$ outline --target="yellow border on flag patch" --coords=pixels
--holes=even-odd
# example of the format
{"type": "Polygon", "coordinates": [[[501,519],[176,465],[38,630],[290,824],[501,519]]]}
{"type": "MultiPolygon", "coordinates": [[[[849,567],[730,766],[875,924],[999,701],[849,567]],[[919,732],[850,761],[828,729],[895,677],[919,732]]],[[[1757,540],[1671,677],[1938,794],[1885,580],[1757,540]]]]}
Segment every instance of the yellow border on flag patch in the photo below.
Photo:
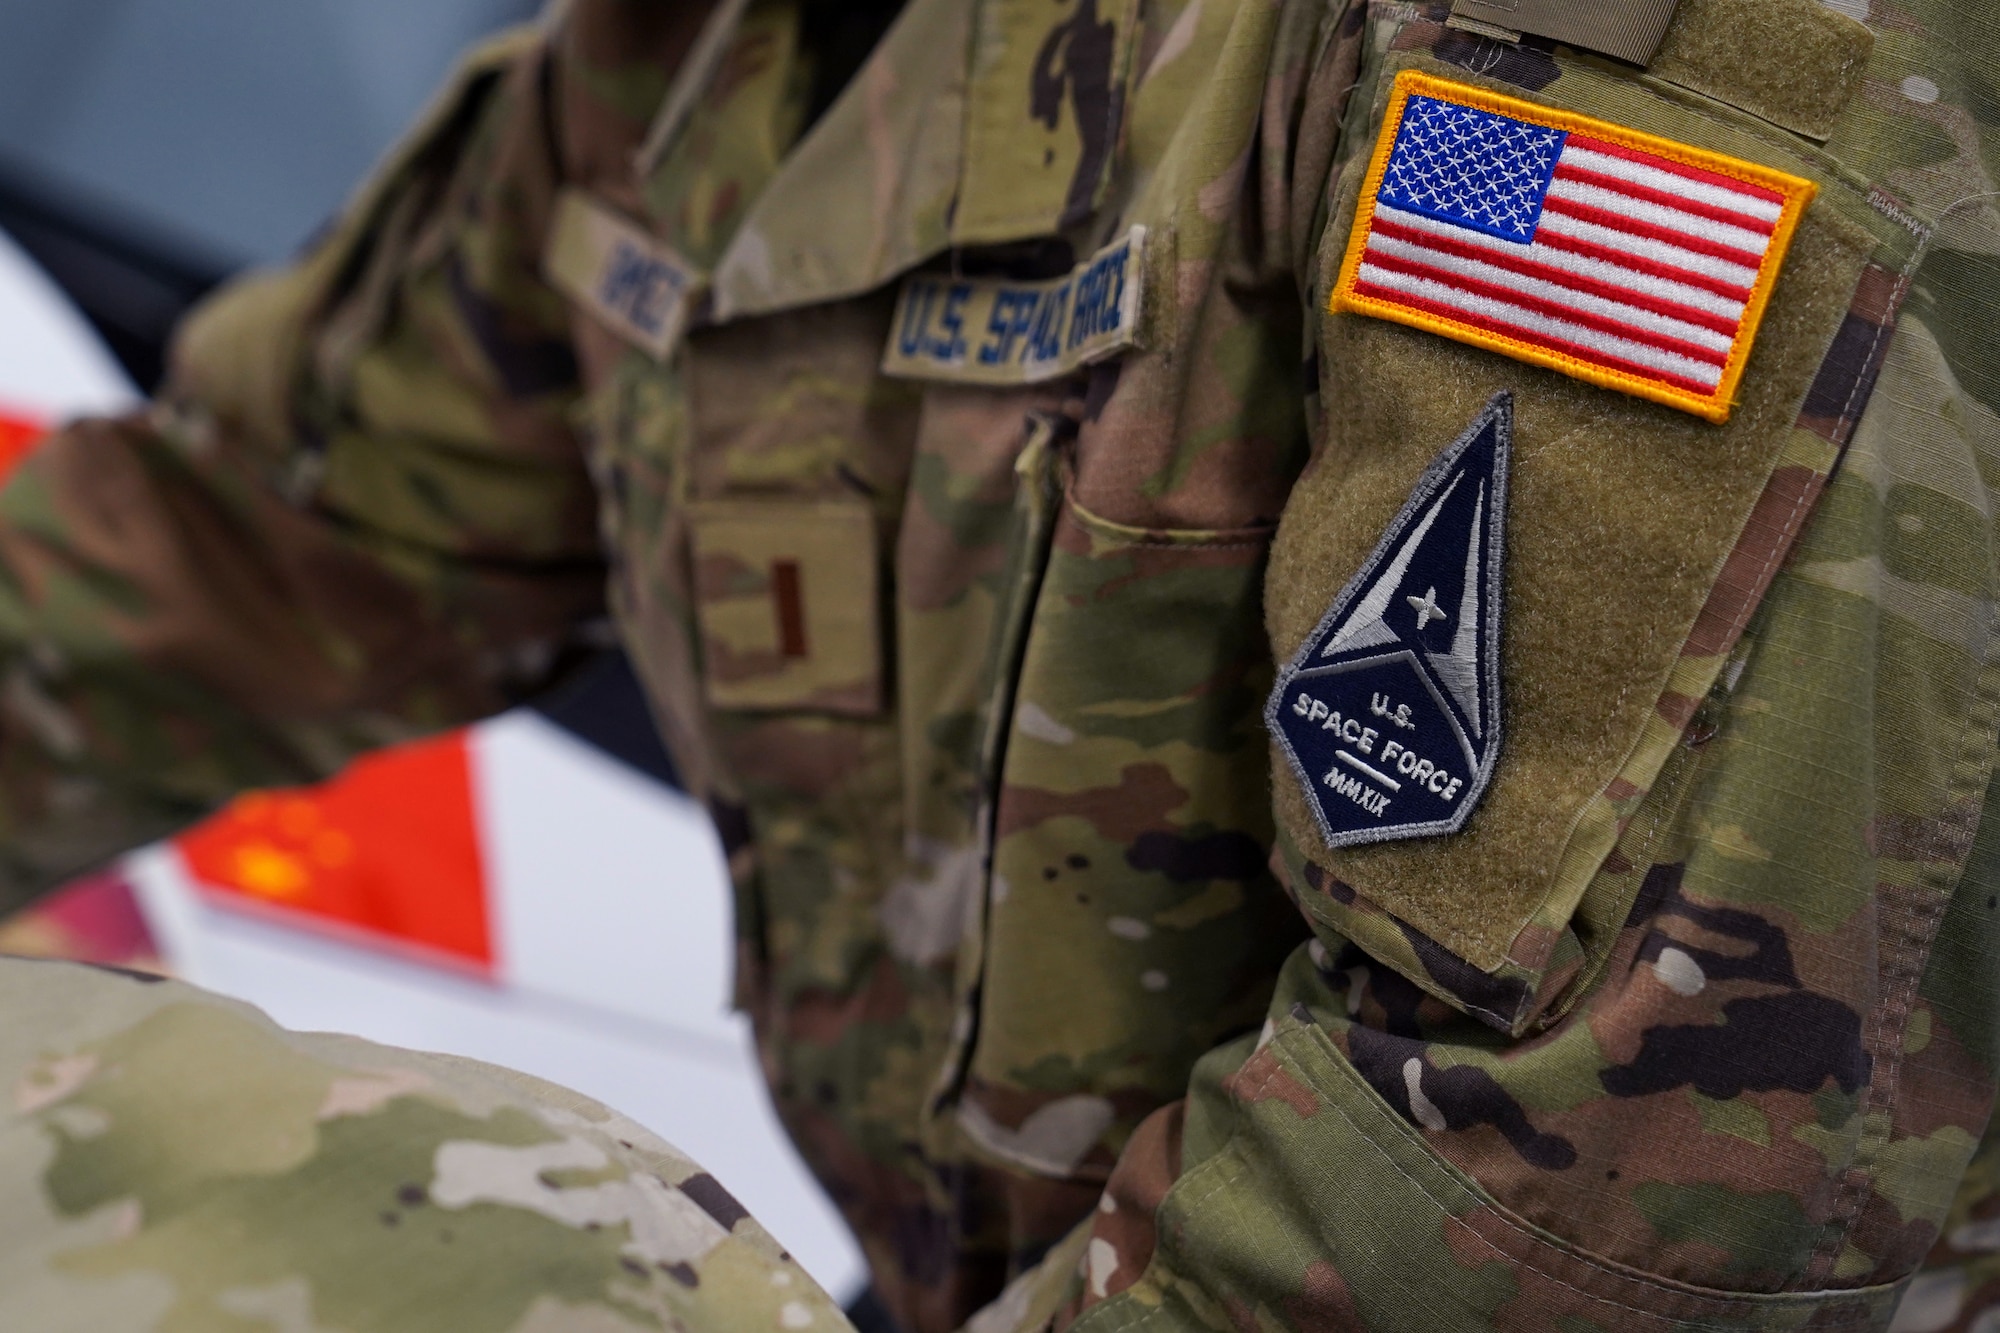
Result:
{"type": "Polygon", "coordinates": [[[1407,69],[1396,77],[1382,131],[1370,162],[1340,275],[1327,304],[1330,313],[1354,312],[1412,326],[1688,412],[1719,424],[1728,420],[1758,330],[1799,220],[1819,189],[1811,180],[1576,113],[1559,110],[1407,69]],[[1377,198],[1411,95],[1425,95],[1558,130],[1581,133],[1776,191],[1785,200],[1716,390],[1702,394],[1596,364],[1457,320],[1360,294],[1355,288],[1376,209],[1377,198]]]}

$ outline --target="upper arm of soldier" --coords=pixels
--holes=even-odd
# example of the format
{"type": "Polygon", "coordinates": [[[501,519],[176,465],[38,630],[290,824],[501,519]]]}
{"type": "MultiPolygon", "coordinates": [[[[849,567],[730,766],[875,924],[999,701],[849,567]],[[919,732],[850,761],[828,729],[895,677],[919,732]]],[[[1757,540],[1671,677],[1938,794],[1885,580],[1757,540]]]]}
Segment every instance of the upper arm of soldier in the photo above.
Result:
{"type": "Polygon", "coordinates": [[[1906,123],[1848,113],[1872,55],[1867,30],[1805,0],[1798,4],[1685,7],[1647,78],[1559,49],[1503,46],[1404,11],[1373,17],[1319,211],[1308,296],[1318,314],[1315,458],[1289,501],[1266,579],[1266,613],[1279,675],[1268,709],[1280,864],[1317,937],[1285,969],[1263,1033],[1208,1058],[1179,1123],[1137,1135],[1083,1257],[1084,1321],[1398,1329],[1879,1327],[1944,1226],[1993,1104],[1993,995],[1991,878],[1972,857],[1994,758],[1989,622],[1999,581],[1988,479],[2000,455],[2000,385],[1984,348],[1995,225],[1970,147],[1925,183],[1901,170],[1931,103],[1908,102],[1906,123]],[[1118,1220],[1163,1195],[1156,1224],[1118,1220]]]}

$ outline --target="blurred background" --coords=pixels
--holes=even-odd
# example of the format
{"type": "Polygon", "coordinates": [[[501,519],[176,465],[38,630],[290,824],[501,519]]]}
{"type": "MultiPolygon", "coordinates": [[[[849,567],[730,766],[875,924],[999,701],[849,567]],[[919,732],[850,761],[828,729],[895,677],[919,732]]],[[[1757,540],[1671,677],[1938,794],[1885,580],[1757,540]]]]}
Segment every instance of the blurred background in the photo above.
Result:
{"type": "Polygon", "coordinates": [[[143,389],[157,376],[159,343],[189,301],[237,268],[284,260],[317,230],[424,105],[463,48],[490,31],[535,16],[537,0],[94,0],[0,4],[0,224],[72,295],[143,389]]]}
{"type": "MultiPolygon", "coordinates": [[[[0,949],[155,968],[260,1005],[285,1024],[507,1063],[618,1106],[702,1161],[858,1317],[864,1328],[876,1325],[853,1240],[784,1137],[764,1093],[744,1021],[728,1009],[731,910],[721,853],[705,815],[679,791],[627,665],[612,649],[533,705],[480,727],[371,758],[321,788],[253,795],[196,829],[72,886],[26,917],[0,923],[0,949]],[[338,865],[307,852],[340,846],[338,865]]],[[[45,428],[71,416],[130,407],[156,384],[173,324],[202,295],[240,268],[284,261],[310,240],[420,112],[463,49],[491,30],[535,17],[540,0],[0,0],[0,474],[45,428]]]]}

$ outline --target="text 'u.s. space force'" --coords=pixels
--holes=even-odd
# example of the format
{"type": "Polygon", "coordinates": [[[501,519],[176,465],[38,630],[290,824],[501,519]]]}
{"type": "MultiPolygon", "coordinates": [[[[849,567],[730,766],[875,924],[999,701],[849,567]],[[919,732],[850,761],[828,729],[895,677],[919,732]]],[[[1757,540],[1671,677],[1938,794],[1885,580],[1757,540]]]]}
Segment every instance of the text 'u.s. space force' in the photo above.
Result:
{"type": "Polygon", "coordinates": [[[1117,354],[1134,345],[1141,307],[1145,229],[1136,227],[1063,277],[1038,282],[925,274],[913,275],[903,286],[882,366],[886,374],[954,382],[996,384],[1039,382],[1117,354]]]}
{"type": "MultiPolygon", "coordinates": [[[[1320,779],[1328,788],[1381,819],[1405,785],[1420,786],[1446,802],[1454,801],[1465,784],[1447,766],[1419,752],[1405,739],[1385,738],[1381,730],[1340,712],[1304,690],[1299,690],[1291,712],[1331,733],[1348,746],[1334,751],[1336,762],[1320,779]]],[[[1371,699],[1371,714],[1390,728],[1414,729],[1410,708],[1376,692],[1371,699]]]]}

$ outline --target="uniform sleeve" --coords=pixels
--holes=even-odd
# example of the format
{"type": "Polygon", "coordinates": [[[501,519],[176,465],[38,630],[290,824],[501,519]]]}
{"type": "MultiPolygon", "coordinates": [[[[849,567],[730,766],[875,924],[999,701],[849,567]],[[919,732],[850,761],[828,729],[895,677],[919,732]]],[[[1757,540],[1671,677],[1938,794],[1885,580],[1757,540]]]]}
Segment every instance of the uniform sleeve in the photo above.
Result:
{"type": "Polygon", "coordinates": [[[559,154],[550,94],[558,63],[544,32],[524,29],[473,54],[424,122],[322,240],[290,269],[241,281],[196,313],[178,336],[168,387],[151,409],[120,420],[80,420],[51,437],[0,492],[0,911],[102,858],[189,821],[242,787],[323,777],[360,749],[489,714],[541,678],[579,623],[599,613],[602,581],[588,474],[569,417],[579,391],[563,306],[537,273],[559,154]]]}
{"type": "MultiPolygon", "coordinates": [[[[1661,698],[1670,744],[1652,788],[1628,791],[1586,891],[1547,926],[1537,978],[1475,966],[1449,944],[1492,907],[1468,880],[1428,935],[1323,868],[1343,862],[1280,804],[1279,864],[1316,931],[1282,971],[1263,1029],[1203,1058],[1185,1100],[1155,1113],[1131,1137],[1094,1216],[1051,1254],[1048,1272],[1027,1277],[973,1326],[1065,1330],[1638,1330],[1885,1329],[1933,1329],[1988,1327],[1995,1298],[1993,1153],[1987,1133],[1995,1096],[1996,903],[1990,614],[1996,588],[1991,472],[1999,443],[1989,240],[1944,242],[1897,270],[1902,309],[1876,301],[1872,266],[1836,329],[1790,439],[1838,444],[1839,465],[1780,512],[1807,517],[1725,618],[1742,636],[1708,645],[1721,667],[1693,696],[1661,698]]],[[[1321,414],[1416,419],[1463,360],[1441,338],[1321,324],[1321,414]]],[[[1333,494],[1354,456],[1387,442],[1348,428],[1338,467],[1320,457],[1286,512],[1286,529],[1333,522],[1331,505],[1305,513],[1301,493],[1333,494]]],[[[1415,23],[1396,37],[1457,77],[1484,69],[1479,46],[1415,23]]],[[[1658,447],[1656,416],[1621,410],[1609,395],[1592,400],[1596,425],[1641,453],[1658,447]]],[[[1519,411],[1552,415],[1549,380],[1495,359],[1475,369],[1514,391],[1519,411]]],[[[1304,579],[1280,534],[1267,607],[1304,579]]],[[[1416,877],[1426,863],[1395,845],[1372,868],[1416,877]]],[[[1991,213],[1957,204],[1959,226],[1990,239],[1991,213]]],[[[1312,264],[1324,278],[1345,250],[1344,230],[1312,264]]],[[[1514,474],[1524,495],[1541,465],[1523,448],[1514,474]]],[[[1303,188],[1337,213],[1343,185],[1303,188]]],[[[1709,605],[1735,594],[1724,562],[1709,605]]],[[[1537,688],[1515,656],[1509,688],[1537,688]]],[[[1273,631],[1281,661],[1302,639],[1273,631]]],[[[1747,523],[1735,561],[1764,519],[1747,523]]]]}

